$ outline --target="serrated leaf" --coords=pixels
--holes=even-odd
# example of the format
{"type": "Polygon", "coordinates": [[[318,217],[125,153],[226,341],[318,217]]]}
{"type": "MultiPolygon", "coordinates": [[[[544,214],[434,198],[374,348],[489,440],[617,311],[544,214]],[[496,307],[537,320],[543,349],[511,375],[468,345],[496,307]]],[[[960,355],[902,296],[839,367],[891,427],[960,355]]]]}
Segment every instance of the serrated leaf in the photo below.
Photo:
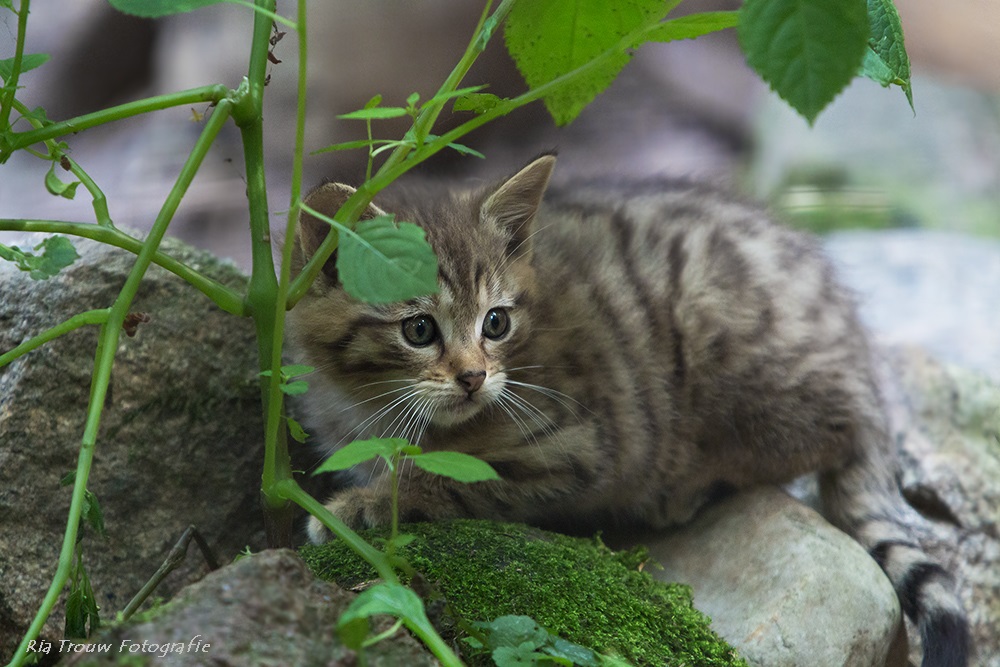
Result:
{"type": "Polygon", "coordinates": [[[869,29],[865,0],[746,0],[739,12],[738,32],[740,44],[749,64],[770,86],[811,124],[818,115],[853,78],[861,66],[868,39],[869,29]]]}
{"type": "Polygon", "coordinates": [[[71,242],[64,236],[55,235],[47,238],[35,247],[35,251],[42,250],[42,255],[37,255],[30,251],[23,250],[17,246],[8,247],[0,244],[0,259],[14,262],[20,270],[28,272],[30,277],[35,280],[45,280],[57,274],[64,268],[72,264],[79,256],[71,242]]]}
{"type": "Polygon", "coordinates": [[[99,608],[96,603],[90,581],[82,562],[78,556],[74,566],[71,587],[66,604],[66,614],[64,630],[66,636],[76,639],[82,639],[86,638],[100,627],[99,608]]]}
{"type": "Polygon", "coordinates": [[[336,117],[340,119],[359,120],[390,119],[405,116],[407,112],[405,108],[399,107],[375,107],[371,108],[367,108],[344,114],[339,115],[336,117]]]}
{"type": "Polygon", "coordinates": [[[659,24],[645,35],[645,41],[666,42],[684,39],[692,39],[721,30],[737,26],[739,14],[735,11],[718,11],[694,14],[663,22],[659,24]]]}
{"type": "Polygon", "coordinates": [[[374,219],[359,221],[354,233],[341,233],[337,257],[337,270],[346,291],[355,298],[372,303],[387,303],[404,301],[412,298],[437,292],[437,258],[425,238],[425,231],[412,223],[394,223],[390,216],[379,216],[374,219]]]}
{"type": "Polygon", "coordinates": [[[45,184],[46,188],[50,194],[63,197],[71,200],[74,199],[77,187],[81,184],[79,181],[68,183],[62,181],[55,175],[55,163],[53,163],[45,177],[45,184]]]}
{"type": "MultiPolygon", "coordinates": [[[[515,3],[507,19],[505,33],[507,47],[518,68],[531,88],[536,88],[572,71],[618,45],[622,39],[644,25],[660,21],[667,9],[661,0],[619,0],[615,2],[604,0],[548,0],[515,3]]],[[[544,103],[558,126],[572,122],[594,97],[608,87],[631,57],[623,50],[573,81],[559,88],[544,98],[544,103]]]]}
{"type": "MultiPolygon", "coordinates": [[[[23,54],[21,64],[21,73],[34,69],[46,63],[52,57],[48,54],[41,53],[37,54],[23,54]]],[[[14,58],[0,60],[0,77],[6,82],[11,78],[13,71],[14,58]]]]}
{"type": "Polygon", "coordinates": [[[96,496],[88,490],[85,490],[81,517],[100,536],[106,537],[106,532],[103,514],[96,496]]]}
{"type": "Polygon", "coordinates": [[[326,472],[349,469],[358,464],[378,457],[389,458],[400,448],[408,444],[405,440],[397,438],[375,438],[373,439],[354,441],[336,451],[311,474],[315,475],[326,472]]]}
{"type": "Polygon", "coordinates": [[[413,464],[427,472],[453,479],[460,482],[469,483],[485,481],[497,481],[501,478],[488,463],[475,457],[460,452],[443,451],[439,452],[427,452],[409,458],[413,464]]]}
{"type": "Polygon", "coordinates": [[[896,85],[901,87],[911,108],[914,109],[910,73],[910,64],[905,48],[903,31],[898,11],[891,0],[868,0],[867,5],[870,25],[869,48],[866,52],[862,65],[862,74],[886,87],[896,85]]]}
{"type": "Polygon", "coordinates": [[[145,18],[157,18],[191,11],[226,1],[227,0],[108,0],[113,7],[123,13],[145,18]]]}
{"type": "Polygon", "coordinates": [[[14,11],[13,0],[0,0],[0,8],[5,8],[14,11]]]}

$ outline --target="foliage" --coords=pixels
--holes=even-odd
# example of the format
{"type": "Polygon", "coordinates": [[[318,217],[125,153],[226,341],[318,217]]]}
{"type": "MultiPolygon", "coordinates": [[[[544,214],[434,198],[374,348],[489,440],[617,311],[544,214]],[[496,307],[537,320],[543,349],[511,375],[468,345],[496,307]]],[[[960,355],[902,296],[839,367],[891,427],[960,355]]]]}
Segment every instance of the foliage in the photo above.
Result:
{"type": "MultiPolygon", "coordinates": [[[[428,644],[443,663],[453,665],[459,660],[414,609],[412,596],[400,589],[391,550],[403,545],[394,529],[388,554],[375,549],[302,489],[293,477],[287,451],[287,431],[302,441],[307,434],[284,414],[284,397],[306,391],[305,369],[281,367],[285,312],[299,300],[336,250],[338,274],[347,289],[358,298],[378,302],[399,301],[436,290],[436,260],[419,227],[386,217],[357,222],[374,197],[393,180],[443,149],[483,157],[457,140],[476,128],[533,101],[542,100],[558,124],[568,123],[612,82],[636,49],[646,43],[691,38],[736,25],[748,61],[773,88],[811,122],[857,72],[902,88],[911,101],[909,71],[898,16],[889,0],[814,0],[747,0],[739,12],[715,12],[670,18],[680,0],[551,0],[545,3],[501,0],[494,10],[488,0],[467,48],[438,91],[426,98],[414,91],[404,107],[384,107],[378,94],[361,110],[343,116],[345,122],[365,122],[369,139],[331,146],[321,150],[364,149],[369,154],[365,182],[327,222],[335,228],[296,277],[291,276],[292,246],[301,205],[307,59],[306,0],[298,0],[294,19],[276,14],[273,0],[108,0],[118,10],[153,19],[226,1],[253,9],[255,18],[246,78],[232,87],[215,84],[130,102],[64,121],[51,121],[43,108],[29,109],[17,98],[22,74],[47,63],[49,55],[25,53],[30,0],[0,0],[0,10],[18,17],[14,57],[0,61],[0,164],[20,150],[49,163],[42,185],[55,196],[71,198],[85,190],[93,203],[94,223],[0,218],[0,230],[55,233],[32,250],[0,245],[0,255],[37,279],[49,278],[77,258],[64,233],[115,245],[137,254],[134,266],[113,305],[79,314],[0,355],[0,367],[79,326],[100,326],[92,385],[59,566],[37,614],[12,663],[18,666],[70,580],[74,633],[93,629],[98,621],[78,539],[81,519],[96,527],[100,509],[87,487],[120,334],[128,331],[131,306],[148,267],[155,262],[181,277],[227,312],[252,318],[256,326],[266,430],[262,485],[269,535],[287,535],[293,502],[318,517],[344,544],[373,566],[386,584],[361,609],[390,609],[428,644]],[[206,102],[212,109],[148,235],[140,240],[115,227],[102,189],[69,155],[69,146],[58,139],[145,113],[206,102]],[[244,148],[253,264],[249,283],[243,292],[211,279],[158,249],[173,217],[217,135],[230,120],[239,128],[244,148]],[[279,38],[278,24],[293,30],[299,41],[298,104],[290,202],[279,266],[271,253],[263,148],[262,104],[269,57],[279,38]],[[484,92],[484,85],[462,85],[470,68],[502,25],[509,50],[530,89],[509,100],[484,92]],[[372,124],[389,117],[410,117],[412,127],[399,139],[375,139],[372,124]],[[468,119],[440,135],[433,132],[447,105],[468,119]],[[66,183],[56,175],[56,163],[76,179],[66,183]]],[[[406,443],[391,442],[369,448],[392,466],[405,458],[428,471],[469,481],[490,475],[481,466],[447,453],[426,453],[406,443]]],[[[529,656],[554,646],[539,635],[525,647],[506,647],[529,656]]]]}

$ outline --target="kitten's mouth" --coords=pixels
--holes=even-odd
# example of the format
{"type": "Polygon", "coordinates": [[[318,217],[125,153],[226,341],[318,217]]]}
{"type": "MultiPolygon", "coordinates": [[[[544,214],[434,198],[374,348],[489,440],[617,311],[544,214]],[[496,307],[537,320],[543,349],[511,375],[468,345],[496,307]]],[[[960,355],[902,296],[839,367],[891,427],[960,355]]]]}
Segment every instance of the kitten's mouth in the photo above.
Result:
{"type": "Polygon", "coordinates": [[[454,426],[471,418],[481,412],[487,402],[483,397],[477,394],[469,394],[461,397],[457,397],[442,404],[433,413],[431,421],[441,426],[454,426]]]}

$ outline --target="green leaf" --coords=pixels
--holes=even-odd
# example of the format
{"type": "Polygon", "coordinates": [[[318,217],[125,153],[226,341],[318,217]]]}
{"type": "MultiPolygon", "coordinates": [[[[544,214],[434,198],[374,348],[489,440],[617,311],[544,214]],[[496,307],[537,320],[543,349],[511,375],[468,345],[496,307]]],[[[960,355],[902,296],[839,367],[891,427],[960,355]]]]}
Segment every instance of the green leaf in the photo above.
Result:
{"type": "MultiPolygon", "coordinates": [[[[23,54],[21,64],[21,73],[37,68],[47,62],[52,57],[48,54],[41,53],[39,54],[23,54]]],[[[0,60],[0,77],[6,82],[11,78],[13,71],[14,58],[0,60]]]]}
{"type": "Polygon", "coordinates": [[[336,629],[338,636],[345,646],[353,650],[358,651],[362,649],[365,641],[370,631],[370,624],[367,618],[363,617],[358,617],[345,622],[341,619],[336,629]]]}
{"type": "Polygon", "coordinates": [[[431,628],[421,600],[413,590],[400,584],[385,582],[376,585],[360,593],[342,614],[338,621],[339,628],[360,618],[368,618],[374,615],[390,615],[400,619],[409,627],[431,628]]]}
{"type": "Polygon", "coordinates": [[[740,43],[749,64],[770,86],[811,124],[818,115],[851,80],[859,70],[868,41],[869,28],[865,0],[746,0],[739,12],[738,34],[740,43]]]}
{"type": "Polygon", "coordinates": [[[487,93],[471,93],[462,96],[456,99],[453,105],[453,111],[471,111],[478,114],[491,110],[504,100],[496,95],[487,93]]]}
{"type": "Polygon", "coordinates": [[[46,189],[52,194],[56,196],[60,196],[71,200],[74,199],[77,187],[81,184],[78,180],[70,183],[62,182],[55,174],[55,163],[53,163],[46,175],[45,180],[46,189]]]}
{"type": "MultiPolygon", "coordinates": [[[[572,71],[619,44],[621,40],[643,26],[660,20],[668,9],[661,0],[554,0],[538,1],[516,2],[507,18],[505,33],[507,47],[518,68],[531,88],[536,88],[572,71]]],[[[592,67],[589,72],[560,87],[544,98],[544,103],[558,126],[572,121],[593,98],[610,85],[630,57],[624,48],[620,52],[592,67]]]]}
{"type": "Polygon", "coordinates": [[[905,49],[904,38],[899,15],[892,0],[868,0],[868,14],[870,25],[869,47],[862,62],[862,74],[886,87],[896,85],[901,87],[911,108],[914,109],[911,84],[909,59],[905,49]]]}
{"type": "Polygon", "coordinates": [[[468,155],[482,159],[486,159],[486,156],[480,152],[465,145],[453,142],[446,145],[450,148],[461,154],[468,155]]]}
{"type": "Polygon", "coordinates": [[[225,1],[226,0],[109,0],[110,4],[116,9],[123,13],[146,18],[155,18],[188,12],[225,1]]]}
{"type": "Polygon", "coordinates": [[[406,440],[395,438],[376,438],[366,440],[354,441],[336,451],[311,474],[315,475],[326,472],[348,469],[358,464],[380,456],[387,459],[392,457],[397,450],[407,444],[406,440]]]}
{"type": "Polygon", "coordinates": [[[100,536],[106,537],[106,532],[103,515],[100,505],[95,495],[88,490],[85,490],[84,495],[82,513],[82,519],[86,521],[100,536]]]}
{"type": "Polygon", "coordinates": [[[18,268],[23,271],[28,272],[30,277],[35,280],[44,280],[56,275],[64,268],[70,265],[79,257],[72,243],[64,236],[56,235],[48,238],[33,248],[35,251],[42,250],[42,254],[38,255],[15,246],[8,247],[0,244],[0,259],[15,262],[18,268]]]}
{"type": "Polygon", "coordinates": [[[667,42],[684,39],[693,39],[706,34],[733,27],[738,24],[738,13],[734,11],[717,11],[700,13],[681,17],[660,23],[652,30],[646,33],[645,41],[667,42]]]}
{"type": "Polygon", "coordinates": [[[484,85],[473,86],[465,87],[445,93],[439,93],[426,102],[424,106],[427,106],[431,104],[444,102],[450,99],[457,98],[461,98],[475,93],[487,87],[484,85]]]}
{"type": "Polygon", "coordinates": [[[405,116],[407,112],[406,108],[398,107],[374,107],[359,110],[345,114],[338,115],[337,118],[341,119],[366,120],[395,118],[405,116]]]}
{"type": "Polygon", "coordinates": [[[8,9],[15,12],[13,5],[13,0],[0,0],[0,7],[8,9]]]}
{"type": "Polygon", "coordinates": [[[517,647],[526,642],[530,643],[535,648],[539,648],[547,642],[549,635],[532,617],[517,615],[506,615],[498,618],[488,623],[477,623],[478,627],[488,631],[488,646],[493,649],[501,647],[517,647]]]}
{"type": "Polygon", "coordinates": [[[291,437],[296,441],[305,444],[309,435],[304,429],[299,422],[290,417],[286,417],[291,437]]]}
{"type": "Polygon", "coordinates": [[[290,365],[286,365],[281,367],[282,376],[289,378],[295,377],[312,373],[315,371],[315,367],[309,365],[299,364],[294,364],[290,365]]]}
{"type": "Polygon", "coordinates": [[[70,592],[67,598],[64,632],[67,637],[78,639],[86,638],[100,627],[99,608],[96,603],[90,581],[78,552],[78,556],[72,572],[72,580],[70,592]]]}
{"type": "Polygon", "coordinates": [[[425,231],[416,225],[404,222],[397,225],[390,216],[380,216],[359,222],[354,232],[341,234],[337,258],[337,271],[347,292],[355,298],[372,303],[387,303],[404,301],[418,296],[437,293],[437,258],[425,238],[425,231]]]}
{"type": "Polygon", "coordinates": [[[309,385],[306,381],[295,381],[293,382],[279,384],[280,391],[287,395],[292,396],[302,395],[308,391],[309,385]]]}
{"type": "Polygon", "coordinates": [[[439,452],[427,452],[408,458],[418,467],[430,473],[447,477],[460,482],[468,483],[486,481],[499,481],[500,477],[488,463],[477,458],[460,452],[443,451],[439,452]]]}
{"type": "Polygon", "coordinates": [[[536,665],[542,665],[546,662],[549,662],[543,654],[537,652],[530,642],[525,642],[515,647],[503,646],[496,649],[492,652],[492,657],[497,667],[522,667],[536,665]]]}
{"type": "Polygon", "coordinates": [[[365,139],[361,140],[356,140],[334,144],[312,151],[313,155],[329,152],[343,150],[349,150],[361,148],[368,148],[380,144],[398,144],[398,140],[370,140],[365,139]]]}
{"type": "Polygon", "coordinates": [[[595,652],[590,649],[561,638],[550,635],[550,643],[541,649],[547,654],[554,657],[565,660],[571,665],[577,665],[580,667],[600,667],[600,662],[595,652]]]}

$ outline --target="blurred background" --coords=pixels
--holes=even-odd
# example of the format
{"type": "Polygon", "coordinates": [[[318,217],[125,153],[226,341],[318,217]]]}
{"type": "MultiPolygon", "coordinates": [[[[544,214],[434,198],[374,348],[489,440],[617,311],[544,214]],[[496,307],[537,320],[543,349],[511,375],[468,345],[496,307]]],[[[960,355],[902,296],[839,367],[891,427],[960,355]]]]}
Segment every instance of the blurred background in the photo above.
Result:
{"type": "MultiPolygon", "coordinates": [[[[556,128],[539,103],[486,127],[465,141],[490,159],[443,154],[427,165],[425,174],[487,180],[514,169],[542,150],[559,149],[558,180],[587,176],[638,178],[667,175],[706,180],[765,200],[791,222],[821,232],[845,279],[858,291],[864,317],[885,340],[923,344],[937,356],[1000,377],[1000,115],[1000,4],[986,0],[941,3],[934,0],[897,0],[913,68],[915,116],[901,91],[858,78],[809,128],[747,68],[732,30],[696,40],[643,47],[615,84],[567,128],[556,128]]],[[[252,15],[245,7],[222,5],[155,22],[118,14],[103,0],[34,0],[26,52],[52,54],[51,62],[24,75],[19,98],[31,107],[43,105],[51,119],[63,119],[138,98],[213,83],[236,87],[245,72],[252,15]]],[[[430,97],[461,54],[482,8],[469,0],[317,0],[310,4],[310,57],[307,150],[363,136],[364,123],[335,119],[381,93],[385,105],[402,105],[411,91],[430,97]]],[[[147,231],[201,128],[202,107],[171,109],[66,137],[74,157],[105,191],[117,226],[147,231]]],[[[244,171],[237,129],[230,124],[212,151],[172,225],[170,233],[249,269],[244,171]]],[[[296,44],[292,34],[276,45],[265,109],[266,158],[273,225],[283,227],[288,198],[295,100],[296,44]]],[[[0,167],[0,218],[94,220],[84,189],[73,202],[47,194],[43,181],[49,164],[22,152],[0,167]]],[[[490,92],[503,96],[520,93],[525,86],[497,37],[470,76],[467,83],[490,82],[490,92]]],[[[306,187],[329,178],[357,183],[364,175],[365,153],[356,151],[306,157],[306,187]]],[[[0,59],[12,56],[17,19],[9,12],[0,12],[0,59]]],[[[681,12],[737,8],[739,3],[687,0],[681,12]]],[[[378,122],[375,136],[400,137],[405,126],[378,122]]],[[[294,3],[278,0],[278,11],[291,16],[294,3]]]]}

